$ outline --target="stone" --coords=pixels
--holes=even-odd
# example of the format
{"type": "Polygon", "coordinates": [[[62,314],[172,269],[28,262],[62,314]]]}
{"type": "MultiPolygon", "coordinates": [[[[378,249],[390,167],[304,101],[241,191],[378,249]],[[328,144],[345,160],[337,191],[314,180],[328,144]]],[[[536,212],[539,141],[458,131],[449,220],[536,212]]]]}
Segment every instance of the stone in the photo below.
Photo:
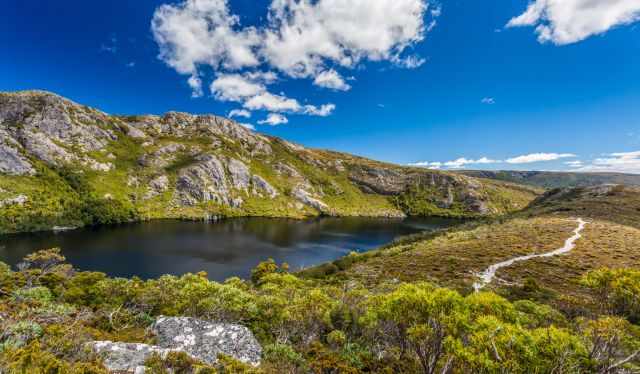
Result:
{"type": "Polygon", "coordinates": [[[103,359],[104,366],[111,372],[121,372],[136,373],[142,370],[138,368],[144,368],[145,361],[150,358],[153,354],[157,354],[164,358],[169,353],[175,350],[139,343],[129,343],[106,341],[93,341],[87,345],[99,356],[103,359]]]}
{"type": "Polygon", "coordinates": [[[156,177],[149,182],[149,186],[144,196],[145,199],[149,199],[154,197],[168,190],[169,188],[169,178],[165,175],[161,175],[156,177]]]}
{"type": "Polygon", "coordinates": [[[138,187],[139,185],[139,180],[136,176],[130,175],[129,175],[127,179],[127,186],[130,187],[138,187]]]}
{"type": "Polygon", "coordinates": [[[145,139],[148,137],[147,136],[144,132],[139,129],[128,124],[124,124],[124,127],[127,134],[129,136],[136,139],[145,139]]]}
{"type": "Polygon", "coordinates": [[[86,167],[90,168],[91,170],[105,172],[111,171],[114,167],[114,166],[111,162],[103,163],[99,162],[91,158],[87,158],[81,162],[86,167]]]}
{"type": "Polygon", "coordinates": [[[215,323],[188,317],[159,317],[152,327],[152,331],[156,334],[158,347],[183,351],[195,358],[210,365],[216,363],[218,354],[225,354],[245,363],[256,366],[260,363],[262,348],[250,330],[242,325],[223,323],[215,323]]]}
{"type": "Polygon", "coordinates": [[[330,213],[330,208],[323,202],[313,197],[310,193],[299,186],[296,186],[293,191],[293,196],[303,204],[312,207],[317,210],[323,213],[330,213]]]}
{"type": "Polygon", "coordinates": [[[28,201],[28,197],[23,194],[19,194],[21,195],[15,196],[15,197],[3,200],[0,200],[0,208],[6,206],[17,205],[21,206],[28,201]]]}
{"type": "Polygon", "coordinates": [[[0,133],[0,174],[17,175],[17,176],[24,175],[35,175],[35,170],[27,158],[22,155],[17,148],[17,144],[14,140],[9,140],[8,137],[3,139],[1,131],[0,133]]]}
{"type": "Polygon", "coordinates": [[[282,175],[293,178],[301,178],[301,176],[299,172],[294,168],[287,164],[278,162],[274,166],[274,168],[276,172],[280,175],[282,175]]]}
{"type": "Polygon", "coordinates": [[[198,162],[193,165],[181,170],[179,174],[176,189],[179,201],[182,205],[193,206],[200,202],[214,201],[223,204],[229,205],[229,195],[228,184],[224,167],[221,161],[215,155],[204,155],[197,158],[198,162]]]}
{"type": "Polygon", "coordinates": [[[187,317],[168,317],[160,316],[150,329],[157,336],[157,345],[104,341],[95,341],[88,343],[88,347],[103,359],[105,367],[110,371],[133,373],[144,372],[144,364],[153,354],[157,354],[164,358],[171,352],[183,352],[195,359],[209,365],[215,365],[219,354],[227,355],[247,364],[259,366],[263,349],[250,330],[243,326],[235,324],[218,323],[187,317]]]}
{"type": "Polygon", "coordinates": [[[151,167],[162,168],[169,166],[177,157],[179,153],[185,151],[186,147],[182,144],[176,143],[169,143],[159,148],[154,152],[150,154],[146,154],[141,157],[138,161],[140,165],[147,167],[151,167]]]}
{"type": "Polygon", "coordinates": [[[216,137],[223,137],[233,142],[239,143],[243,149],[254,155],[258,154],[267,155],[272,154],[272,150],[268,139],[245,128],[236,122],[222,117],[211,115],[194,115],[186,113],[174,112],[170,112],[162,116],[146,115],[148,116],[137,116],[127,123],[128,124],[151,135],[166,135],[180,137],[188,137],[193,135],[206,136],[211,138],[212,144],[219,143],[216,137]]]}
{"type": "Polygon", "coordinates": [[[168,188],[169,180],[167,176],[165,175],[160,175],[152,180],[150,183],[150,187],[156,191],[159,192],[163,192],[167,190],[168,188]]]}
{"type": "Polygon", "coordinates": [[[251,175],[248,167],[242,162],[236,159],[230,158],[228,162],[227,166],[231,179],[232,184],[235,189],[246,190],[249,186],[251,179],[251,175]]]}
{"type": "Polygon", "coordinates": [[[252,175],[251,181],[253,185],[256,192],[259,193],[263,192],[267,194],[270,198],[275,198],[278,194],[277,190],[273,187],[265,180],[261,177],[257,175],[252,175]]]}

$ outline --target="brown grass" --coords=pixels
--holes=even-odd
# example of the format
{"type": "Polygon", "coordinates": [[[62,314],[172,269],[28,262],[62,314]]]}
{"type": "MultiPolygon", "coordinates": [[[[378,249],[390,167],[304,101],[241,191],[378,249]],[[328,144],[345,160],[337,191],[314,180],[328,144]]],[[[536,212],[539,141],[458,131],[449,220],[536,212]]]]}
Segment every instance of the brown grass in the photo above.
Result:
{"type": "MultiPolygon", "coordinates": [[[[379,254],[346,270],[342,275],[360,280],[372,287],[393,279],[409,282],[425,280],[469,292],[476,278],[475,274],[482,271],[492,264],[512,258],[533,253],[544,253],[561,247],[577,226],[574,220],[561,216],[544,216],[527,219],[514,219],[502,224],[488,224],[466,231],[448,233],[433,239],[383,250],[379,254]]],[[[529,277],[536,279],[539,285],[557,292],[578,296],[586,292],[577,282],[581,275],[590,270],[605,266],[615,268],[625,267],[640,268],[640,229],[604,221],[596,220],[588,224],[583,232],[583,237],[576,242],[576,248],[567,255],[537,259],[518,263],[498,271],[496,281],[487,287],[498,291],[506,285],[520,285],[529,277]]]]}

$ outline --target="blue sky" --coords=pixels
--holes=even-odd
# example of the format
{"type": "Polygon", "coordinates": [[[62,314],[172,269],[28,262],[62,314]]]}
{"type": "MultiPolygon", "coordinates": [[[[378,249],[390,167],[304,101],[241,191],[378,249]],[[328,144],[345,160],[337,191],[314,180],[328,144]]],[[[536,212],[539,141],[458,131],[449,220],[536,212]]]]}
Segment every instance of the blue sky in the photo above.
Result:
{"type": "Polygon", "coordinates": [[[426,167],[446,169],[455,168],[622,171],[640,173],[640,7],[637,0],[607,1],[575,0],[570,6],[560,0],[529,2],[525,0],[478,2],[474,1],[376,0],[374,7],[361,0],[317,0],[309,3],[296,0],[191,0],[184,2],[142,0],[98,2],[69,0],[64,2],[43,0],[6,3],[0,18],[0,90],[46,89],[113,114],[163,113],[170,110],[228,115],[233,109],[251,112],[251,118],[235,117],[237,121],[255,126],[257,130],[309,146],[338,150],[401,164],[418,163],[426,167]],[[212,33],[198,39],[189,34],[205,21],[212,33]],[[302,34],[287,37],[285,26],[301,27],[302,34]],[[339,18],[334,13],[336,4],[345,6],[339,18]]]}

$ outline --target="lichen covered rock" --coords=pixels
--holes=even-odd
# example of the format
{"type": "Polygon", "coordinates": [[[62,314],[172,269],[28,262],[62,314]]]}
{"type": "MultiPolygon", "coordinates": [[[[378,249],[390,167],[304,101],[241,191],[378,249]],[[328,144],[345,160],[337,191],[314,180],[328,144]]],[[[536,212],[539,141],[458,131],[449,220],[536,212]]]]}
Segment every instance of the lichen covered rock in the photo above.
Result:
{"type": "Polygon", "coordinates": [[[140,343],[129,343],[106,341],[95,341],[89,343],[89,347],[99,356],[103,359],[104,366],[112,372],[145,373],[144,364],[153,354],[157,354],[164,358],[171,350],[140,343]]]}
{"type": "Polygon", "coordinates": [[[255,366],[259,365],[262,352],[262,348],[250,330],[241,325],[211,322],[188,317],[166,317],[160,316],[152,326],[152,332],[157,336],[157,345],[104,341],[96,341],[89,343],[89,347],[103,359],[105,367],[111,371],[135,373],[142,372],[145,363],[153,354],[157,354],[164,358],[171,352],[183,352],[195,359],[209,365],[214,365],[217,361],[220,353],[234,358],[244,363],[255,366]]]}
{"type": "Polygon", "coordinates": [[[250,330],[242,325],[223,323],[217,323],[186,317],[159,317],[153,325],[152,330],[157,337],[159,347],[183,351],[195,358],[208,364],[215,364],[218,354],[225,354],[247,364],[256,365],[260,363],[262,348],[250,330]]]}
{"type": "Polygon", "coordinates": [[[181,204],[186,205],[195,205],[201,202],[215,201],[217,203],[229,205],[229,197],[228,183],[224,166],[218,157],[211,155],[199,156],[197,163],[182,170],[179,175],[177,183],[177,188],[178,198],[181,204]]]}

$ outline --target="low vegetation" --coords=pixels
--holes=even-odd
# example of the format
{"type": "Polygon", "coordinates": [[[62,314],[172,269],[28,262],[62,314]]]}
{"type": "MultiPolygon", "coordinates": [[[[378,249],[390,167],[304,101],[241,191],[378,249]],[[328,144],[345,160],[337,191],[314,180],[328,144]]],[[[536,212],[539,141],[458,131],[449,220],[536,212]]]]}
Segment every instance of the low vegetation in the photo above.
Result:
{"type": "Polygon", "coordinates": [[[86,342],[97,340],[154,343],[147,329],[157,315],[187,315],[217,321],[238,322],[250,327],[264,347],[261,366],[249,367],[228,357],[220,357],[215,367],[206,366],[181,353],[151,357],[146,364],[151,373],[390,373],[401,372],[440,373],[527,373],[632,372],[639,369],[640,329],[636,324],[639,304],[640,271],[601,269],[585,274],[582,281],[602,307],[594,314],[567,315],[546,305],[525,299],[511,301],[491,292],[463,293],[426,282],[388,282],[369,288],[356,280],[338,284],[321,280],[305,279],[287,272],[287,268],[270,261],[261,264],[254,270],[250,282],[232,278],[222,283],[210,282],[204,273],[162,277],[150,280],[110,278],[101,273],[74,271],[57,250],[47,250],[28,256],[16,272],[0,264],[0,369],[7,373],[106,373],[101,360],[86,348],[86,342]]]}

